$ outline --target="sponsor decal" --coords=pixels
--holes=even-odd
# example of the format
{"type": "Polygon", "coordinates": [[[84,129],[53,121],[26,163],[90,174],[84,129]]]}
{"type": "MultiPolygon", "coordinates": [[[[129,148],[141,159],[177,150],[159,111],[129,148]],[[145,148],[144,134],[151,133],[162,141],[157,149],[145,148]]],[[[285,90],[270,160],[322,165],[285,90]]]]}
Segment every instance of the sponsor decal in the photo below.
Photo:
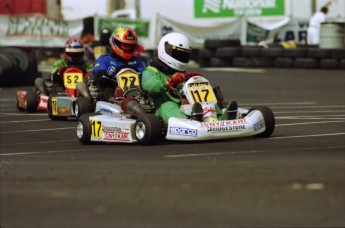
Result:
{"type": "Polygon", "coordinates": [[[117,127],[105,127],[105,126],[101,129],[105,132],[120,132],[123,130],[121,128],[117,127]]]}
{"type": "Polygon", "coordinates": [[[67,107],[59,107],[59,113],[63,114],[71,112],[70,111],[70,107],[69,106],[67,107]]]}
{"type": "Polygon", "coordinates": [[[123,141],[129,141],[129,133],[127,132],[104,132],[104,139],[106,140],[123,141]]]}
{"type": "Polygon", "coordinates": [[[122,129],[118,127],[107,127],[103,126],[102,130],[104,135],[104,139],[106,140],[121,141],[129,141],[129,132],[123,132],[123,129],[122,129]]]}
{"type": "Polygon", "coordinates": [[[265,121],[263,120],[260,121],[254,124],[254,131],[257,131],[265,127],[265,121]]]}
{"type": "Polygon", "coordinates": [[[247,123],[248,122],[244,119],[238,119],[236,120],[227,120],[215,122],[201,122],[201,127],[220,127],[234,125],[242,125],[247,123]]]}
{"type": "Polygon", "coordinates": [[[180,135],[196,137],[198,132],[197,129],[184,128],[178,127],[170,127],[169,129],[169,133],[175,135],[180,135]]]}
{"type": "Polygon", "coordinates": [[[102,108],[98,111],[101,112],[108,113],[112,114],[113,112],[111,110],[104,108],[102,108]]]}
{"type": "Polygon", "coordinates": [[[208,127],[207,130],[209,132],[220,132],[235,131],[246,130],[245,125],[237,125],[233,126],[228,126],[212,127],[208,127]]]}

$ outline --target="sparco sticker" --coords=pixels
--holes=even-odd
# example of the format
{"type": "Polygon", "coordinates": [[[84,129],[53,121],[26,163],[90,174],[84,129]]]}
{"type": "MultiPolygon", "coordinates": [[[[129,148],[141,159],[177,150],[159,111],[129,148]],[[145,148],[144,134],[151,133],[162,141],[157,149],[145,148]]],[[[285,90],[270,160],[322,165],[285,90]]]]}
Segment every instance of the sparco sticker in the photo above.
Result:
{"type": "Polygon", "coordinates": [[[260,130],[260,129],[265,127],[265,121],[263,120],[260,121],[254,124],[254,131],[256,131],[260,130]]]}
{"type": "Polygon", "coordinates": [[[184,128],[178,127],[170,127],[169,129],[169,133],[171,134],[178,135],[182,135],[196,137],[198,131],[195,129],[184,128]]]}

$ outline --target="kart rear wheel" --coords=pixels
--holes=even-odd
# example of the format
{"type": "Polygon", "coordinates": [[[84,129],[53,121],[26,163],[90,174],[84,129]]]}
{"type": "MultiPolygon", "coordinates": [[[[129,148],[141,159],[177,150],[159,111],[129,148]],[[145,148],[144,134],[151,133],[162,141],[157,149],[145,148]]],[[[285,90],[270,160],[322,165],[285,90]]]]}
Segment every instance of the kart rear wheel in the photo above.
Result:
{"type": "Polygon", "coordinates": [[[155,145],[159,143],[161,141],[162,137],[162,124],[160,119],[154,115],[152,114],[141,114],[137,119],[135,125],[135,131],[134,133],[137,140],[139,144],[144,145],[155,145]]]}
{"type": "Polygon", "coordinates": [[[26,112],[30,113],[35,112],[37,111],[38,101],[38,97],[36,92],[32,90],[28,90],[26,93],[25,110],[26,112]]]}
{"type": "Polygon", "coordinates": [[[250,109],[248,113],[249,113],[254,110],[257,110],[261,112],[264,118],[266,130],[263,132],[259,134],[253,136],[255,137],[270,137],[273,132],[275,128],[275,120],[274,115],[270,108],[269,108],[265,106],[260,106],[250,109]]]}
{"type": "Polygon", "coordinates": [[[78,97],[75,103],[74,107],[74,111],[77,119],[79,119],[82,115],[86,113],[90,113],[93,112],[93,106],[92,102],[89,98],[83,97],[78,97]]]}
{"type": "Polygon", "coordinates": [[[52,97],[49,97],[47,106],[48,110],[48,115],[51,120],[66,120],[67,118],[68,117],[60,116],[54,116],[53,113],[52,101],[52,97]]]}

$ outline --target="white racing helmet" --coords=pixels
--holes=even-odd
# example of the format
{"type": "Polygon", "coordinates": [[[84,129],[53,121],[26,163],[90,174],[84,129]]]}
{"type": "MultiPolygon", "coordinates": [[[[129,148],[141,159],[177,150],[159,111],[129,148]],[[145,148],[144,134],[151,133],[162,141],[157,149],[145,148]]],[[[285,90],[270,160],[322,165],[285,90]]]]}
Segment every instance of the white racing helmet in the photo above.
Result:
{"type": "Polygon", "coordinates": [[[186,36],[180,33],[174,32],[172,32],[162,37],[159,43],[158,48],[158,57],[159,59],[170,67],[178,71],[185,71],[187,63],[189,62],[192,51],[189,40],[186,36]]]}

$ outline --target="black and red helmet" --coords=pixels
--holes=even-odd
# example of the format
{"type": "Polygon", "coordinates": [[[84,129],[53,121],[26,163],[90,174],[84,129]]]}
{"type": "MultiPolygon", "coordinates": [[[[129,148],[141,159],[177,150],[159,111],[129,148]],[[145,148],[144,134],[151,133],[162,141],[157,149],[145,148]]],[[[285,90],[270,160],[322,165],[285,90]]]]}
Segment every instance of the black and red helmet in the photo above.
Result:
{"type": "Polygon", "coordinates": [[[77,38],[70,38],[65,44],[65,49],[64,56],[66,61],[70,64],[77,64],[81,62],[83,58],[85,50],[85,48],[81,40],[77,38]]]}

